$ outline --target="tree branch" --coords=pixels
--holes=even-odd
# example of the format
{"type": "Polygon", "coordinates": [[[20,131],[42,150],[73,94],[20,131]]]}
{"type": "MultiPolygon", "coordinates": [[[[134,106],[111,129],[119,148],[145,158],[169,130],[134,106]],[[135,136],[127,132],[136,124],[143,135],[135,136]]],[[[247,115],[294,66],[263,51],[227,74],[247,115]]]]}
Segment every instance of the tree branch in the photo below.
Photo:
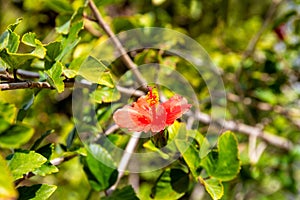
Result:
{"type": "Polygon", "coordinates": [[[292,150],[293,146],[294,146],[292,142],[287,139],[270,133],[262,130],[259,128],[247,125],[242,123],[238,123],[233,121],[220,121],[212,120],[210,116],[204,113],[200,112],[195,116],[196,119],[205,124],[210,124],[219,128],[221,128],[225,130],[228,130],[241,133],[250,136],[255,136],[260,138],[269,144],[287,150],[292,150]]]}
{"type": "Polygon", "coordinates": [[[0,86],[0,90],[9,90],[22,89],[31,88],[29,89],[36,88],[42,88],[55,89],[47,82],[40,82],[26,81],[24,82],[19,82],[5,83],[1,83],[0,86]]]}

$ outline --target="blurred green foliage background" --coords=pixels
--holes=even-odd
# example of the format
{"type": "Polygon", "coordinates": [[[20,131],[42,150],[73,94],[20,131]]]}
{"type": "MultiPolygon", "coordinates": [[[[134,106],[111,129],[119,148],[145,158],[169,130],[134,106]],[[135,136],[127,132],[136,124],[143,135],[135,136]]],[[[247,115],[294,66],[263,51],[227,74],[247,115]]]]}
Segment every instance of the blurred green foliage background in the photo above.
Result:
{"type": "MultiPolygon", "coordinates": [[[[216,66],[221,69],[228,100],[226,110],[227,119],[262,128],[273,134],[287,138],[295,144],[300,145],[300,0],[294,0],[247,0],[243,1],[233,0],[211,0],[207,1],[195,0],[102,0],[98,0],[96,4],[115,33],[139,27],[165,27],[184,33],[199,42],[208,53],[216,66]]],[[[239,141],[240,157],[242,161],[242,168],[240,174],[236,179],[225,184],[225,196],[221,199],[259,199],[263,200],[272,199],[300,199],[300,146],[288,152],[282,149],[269,145],[264,147],[261,155],[253,156],[258,147],[263,147],[264,143],[258,139],[256,148],[250,147],[250,137],[237,133],[239,141]]],[[[4,32],[8,25],[15,22],[17,18],[22,17],[23,21],[17,28],[17,32],[21,35],[30,31],[35,32],[38,39],[45,43],[53,40],[57,35],[55,29],[69,18],[77,8],[83,4],[84,0],[0,0],[0,32],[4,32]]],[[[50,135],[44,143],[56,143],[55,151],[57,155],[63,155],[63,150],[60,144],[65,145],[69,134],[73,128],[71,105],[72,101],[71,90],[67,88],[61,95],[54,91],[45,89],[39,92],[34,103],[23,122],[35,128],[35,134],[28,146],[46,130],[54,129],[55,133],[50,135]]],[[[90,187],[78,157],[59,166],[60,173],[44,177],[33,177],[30,182],[42,182],[58,185],[58,189],[50,199],[84,199],[89,195],[93,197],[98,194],[89,194],[90,187]]],[[[93,22],[85,21],[85,29],[80,32],[81,40],[70,56],[70,60],[86,55],[102,38],[106,38],[105,33],[93,22]]],[[[184,61],[177,60],[173,63],[177,68],[191,83],[200,100],[200,110],[208,114],[211,106],[205,99],[210,98],[203,80],[193,80],[193,71],[188,71],[184,61]]],[[[14,103],[18,109],[33,94],[32,90],[0,91],[0,101],[14,103]]],[[[145,198],[142,191],[149,191],[148,186],[157,174],[146,174],[141,174],[141,197],[145,198]]],[[[207,199],[211,198],[201,190],[198,194],[199,198],[207,199]]],[[[205,132],[207,126],[200,124],[200,131],[205,132]]],[[[9,154],[9,150],[1,150],[1,154],[5,156],[9,154]]],[[[152,60],[151,53],[147,53],[145,60],[152,60]]],[[[77,137],[74,146],[81,146],[80,141],[77,137]]],[[[114,76],[119,76],[117,71],[114,76]]]]}

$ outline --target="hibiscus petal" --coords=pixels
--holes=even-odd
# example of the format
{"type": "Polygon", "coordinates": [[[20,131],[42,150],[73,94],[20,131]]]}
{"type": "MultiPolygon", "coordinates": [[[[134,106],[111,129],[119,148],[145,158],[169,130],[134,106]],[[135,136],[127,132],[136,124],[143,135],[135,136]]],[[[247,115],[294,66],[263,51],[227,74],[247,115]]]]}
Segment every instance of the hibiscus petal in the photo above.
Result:
{"type": "Polygon", "coordinates": [[[186,98],[182,97],[181,96],[176,94],[167,101],[162,104],[162,105],[165,109],[166,113],[166,124],[169,125],[173,124],[175,120],[181,117],[183,113],[184,113],[190,109],[191,105],[192,104],[188,104],[186,98]]]}
{"type": "Polygon", "coordinates": [[[156,105],[158,106],[153,106],[151,107],[152,111],[152,117],[151,130],[153,133],[158,132],[165,129],[166,123],[167,114],[164,107],[161,105],[156,105]]]}
{"type": "Polygon", "coordinates": [[[119,109],[114,113],[113,118],[115,122],[119,127],[128,129],[130,131],[137,131],[135,132],[145,131],[145,132],[149,131],[151,123],[151,117],[149,114],[142,111],[129,106],[128,106],[123,107],[125,108],[119,109]]]}

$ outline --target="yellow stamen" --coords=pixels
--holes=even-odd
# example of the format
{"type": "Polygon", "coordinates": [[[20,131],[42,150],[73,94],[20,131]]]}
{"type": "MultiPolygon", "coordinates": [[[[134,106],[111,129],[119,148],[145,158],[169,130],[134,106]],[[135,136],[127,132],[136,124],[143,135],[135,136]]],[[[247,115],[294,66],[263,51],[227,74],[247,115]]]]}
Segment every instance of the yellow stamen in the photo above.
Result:
{"type": "Polygon", "coordinates": [[[147,94],[147,101],[150,106],[151,106],[155,105],[159,103],[159,96],[157,90],[150,87],[149,88],[149,92],[147,94]]]}

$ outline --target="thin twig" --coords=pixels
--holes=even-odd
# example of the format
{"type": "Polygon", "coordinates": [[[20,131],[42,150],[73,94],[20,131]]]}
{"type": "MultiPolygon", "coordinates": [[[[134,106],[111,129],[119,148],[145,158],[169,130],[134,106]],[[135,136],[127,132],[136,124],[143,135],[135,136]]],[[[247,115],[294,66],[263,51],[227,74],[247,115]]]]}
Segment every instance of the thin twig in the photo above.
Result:
{"type": "MultiPolygon", "coordinates": [[[[248,57],[252,56],[255,51],[256,47],[257,44],[262,35],[269,25],[279,4],[281,3],[281,0],[272,0],[271,5],[270,5],[263,23],[262,25],[258,31],[251,39],[248,44],[246,49],[243,54],[243,58],[241,62],[241,65],[236,72],[236,75],[234,79],[234,87],[238,95],[243,98],[245,97],[244,90],[241,85],[238,79],[242,75],[243,71],[243,63],[248,57]]],[[[250,124],[254,124],[256,123],[255,119],[249,110],[249,108],[244,104],[242,104],[243,108],[245,111],[245,115],[250,124]]]]}
{"type": "Polygon", "coordinates": [[[108,25],[103,19],[101,14],[94,3],[93,0],[89,0],[89,6],[93,13],[99,25],[105,32],[110,38],[114,44],[116,48],[119,52],[121,56],[120,57],[121,59],[128,68],[128,69],[132,70],[132,72],[137,80],[137,81],[143,89],[145,91],[147,91],[147,83],[137,68],[136,64],[134,63],[127,53],[123,46],[119,40],[108,25]]]}
{"type": "Polygon", "coordinates": [[[253,53],[255,50],[257,44],[264,31],[266,30],[269,24],[273,18],[275,12],[278,6],[281,2],[281,0],[272,0],[272,2],[267,12],[266,17],[261,27],[257,33],[253,36],[248,44],[246,51],[244,53],[243,57],[246,58],[253,54],[253,53]]]}
{"type": "Polygon", "coordinates": [[[109,188],[106,192],[108,193],[106,194],[111,194],[117,187],[121,179],[124,175],[126,169],[133,153],[138,143],[141,132],[135,132],[131,138],[130,139],[128,143],[122,156],[121,160],[119,164],[118,171],[119,172],[117,180],[114,185],[109,188]]]}
{"type": "Polygon", "coordinates": [[[141,91],[142,90],[138,90],[131,88],[127,88],[119,86],[116,87],[119,92],[125,94],[129,95],[130,96],[141,97],[139,96],[145,95],[145,92],[141,91]]]}
{"type": "Polygon", "coordinates": [[[252,106],[259,110],[264,111],[272,111],[285,117],[298,128],[300,129],[300,121],[295,119],[293,116],[294,115],[296,111],[297,111],[298,116],[300,114],[300,110],[295,110],[294,111],[287,108],[285,108],[279,105],[272,105],[268,103],[264,102],[256,102],[251,98],[250,97],[242,98],[235,94],[231,93],[226,93],[226,96],[228,100],[236,103],[240,103],[241,102],[247,106],[252,106]]]}
{"type": "Polygon", "coordinates": [[[107,129],[104,133],[106,136],[113,133],[114,132],[120,128],[117,124],[115,124],[113,125],[107,129]]]}

